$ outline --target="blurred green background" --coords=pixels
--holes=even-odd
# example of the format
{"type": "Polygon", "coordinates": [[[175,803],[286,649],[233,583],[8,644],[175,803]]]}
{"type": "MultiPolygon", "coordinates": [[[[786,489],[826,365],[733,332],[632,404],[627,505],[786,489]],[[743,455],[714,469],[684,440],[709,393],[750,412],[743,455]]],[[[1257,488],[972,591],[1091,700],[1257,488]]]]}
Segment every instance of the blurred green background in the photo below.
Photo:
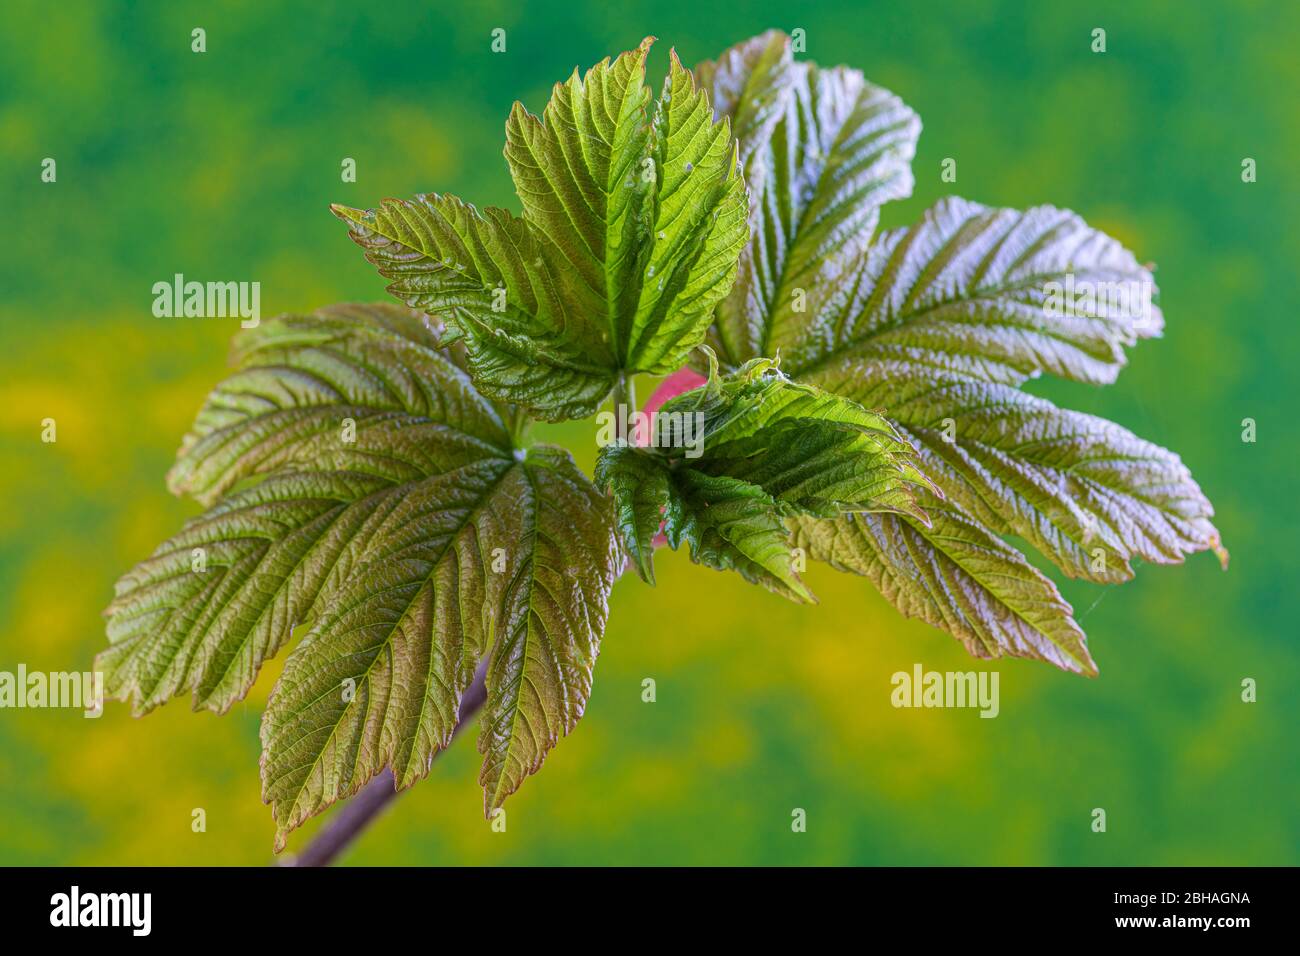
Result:
{"type": "MultiPolygon", "coordinates": [[[[1041,381],[1034,388],[1064,404],[1111,417],[1182,454],[1213,501],[1233,563],[1226,575],[1208,554],[1175,568],[1144,567],[1126,587],[1066,586],[1103,673],[1093,682],[1027,662],[1001,662],[1001,715],[892,709],[889,678],[896,669],[982,670],[946,635],[901,617],[863,580],[812,570],[821,605],[804,609],[665,552],[654,591],[630,577],[618,585],[587,716],[508,806],[508,832],[494,835],[483,821],[472,741],[463,739],[346,856],[347,863],[948,864],[1293,864],[1299,862],[1295,448],[1300,122],[1300,5],[1293,3],[825,3],[592,0],[548,5],[409,3],[6,3],[0,35],[0,169],[6,220],[0,286],[0,670],[84,670],[104,642],[101,614],[115,579],[198,509],[163,490],[169,460],[207,389],[220,378],[236,320],[153,318],[151,284],[172,277],[261,281],[263,315],[383,295],[383,284],[325,207],[435,190],[516,209],[500,147],[511,101],[540,112],[552,82],[655,33],[654,75],[661,76],[671,44],[689,65],[768,27],[806,29],[809,59],[853,65],[903,97],[924,119],[913,199],[886,208],[885,226],[905,225],[947,191],[995,205],[1066,205],[1158,265],[1167,336],[1139,347],[1112,389],[1041,381]],[[1240,702],[1241,678],[1259,681],[1258,703],[1240,702]],[[1108,833],[1090,832],[1092,807],[1107,809],[1108,833]],[[957,184],[939,181],[944,157],[958,159],[957,184]],[[39,441],[43,418],[58,420],[57,444],[39,441]],[[57,184],[40,182],[42,158],[57,159],[57,184]],[[1107,53],[1090,52],[1092,28],[1107,29],[1107,53]],[[342,158],[356,158],[358,182],[340,182],[342,158]],[[642,678],[657,679],[658,702],[641,703],[642,678]],[[1258,161],[1258,183],[1241,182],[1242,158],[1258,161]],[[207,53],[190,52],[192,28],[207,30],[207,53]],[[490,52],[492,28],[507,30],[507,53],[490,52]],[[790,832],[794,807],[808,811],[807,833],[790,832]],[[1244,417],[1258,421],[1258,443],[1241,442],[1244,417]]],[[[137,721],[118,703],[98,722],[71,711],[0,711],[0,863],[257,864],[269,860],[273,826],[258,789],[258,722],[278,664],[226,718],[192,714],[181,700],[137,721]],[[194,807],[206,809],[207,832],[190,832],[194,807]]],[[[548,429],[591,464],[592,428],[548,429]]]]}

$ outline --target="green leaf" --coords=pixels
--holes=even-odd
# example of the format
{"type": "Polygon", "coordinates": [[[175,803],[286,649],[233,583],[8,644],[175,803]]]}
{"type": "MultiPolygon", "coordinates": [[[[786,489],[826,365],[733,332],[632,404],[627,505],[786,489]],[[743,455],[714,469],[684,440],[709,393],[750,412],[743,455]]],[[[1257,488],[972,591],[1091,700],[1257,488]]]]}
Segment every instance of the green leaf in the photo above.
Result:
{"type": "MultiPolygon", "coordinates": [[[[749,474],[761,479],[766,490],[796,510],[820,512],[833,502],[841,510],[896,510],[912,513],[924,522],[924,513],[916,504],[914,488],[931,487],[928,478],[917,468],[912,447],[882,414],[822,388],[790,381],[771,360],[754,359],[731,376],[720,378],[710,353],[711,373],[706,385],[664,403],[658,414],[670,421],[683,416],[698,416],[702,458],[693,466],[739,477],[749,474]]],[[[687,444],[670,428],[663,454],[676,458],[684,455],[687,444]]]]}
{"type": "Polygon", "coordinates": [[[309,315],[282,315],[241,333],[235,341],[236,372],[213,389],[185,440],[167,480],[172,491],[210,504],[242,480],[281,470],[358,471],[398,482],[449,469],[487,454],[509,453],[511,438],[504,412],[476,392],[465,370],[439,349],[440,326],[415,312],[393,305],[348,305],[333,306],[309,315]],[[355,424],[355,441],[344,440],[349,421],[355,424]]]}
{"type": "MultiPolygon", "coordinates": [[[[999,535],[1019,535],[1069,576],[1116,584],[1134,576],[1133,559],[1162,564],[1182,562],[1184,554],[1211,549],[1227,562],[1207,499],[1177,456],[1104,419],[1062,409],[1015,387],[1043,371],[1091,382],[1110,382],[1125,362],[1124,346],[1158,333],[1163,323],[1149,273],[1121,246],[1068,213],[1043,206],[1023,214],[986,208],[954,199],[936,205],[916,228],[886,234],[872,247],[859,274],[810,325],[803,343],[787,352],[801,379],[860,403],[883,407],[918,452],[920,466],[960,512],[960,540],[971,541],[976,527],[986,546],[999,535]],[[1118,286],[1127,293],[1113,300],[1084,301],[1082,295],[1118,286]],[[1051,283],[1059,283],[1063,301],[1053,301],[1051,283]]],[[[879,565],[897,568],[887,580],[879,566],[869,575],[900,605],[904,580],[929,596],[905,599],[925,620],[949,630],[965,643],[1033,647],[1036,638],[1005,625],[988,635],[950,607],[961,590],[932,569],[953,557],[933,535],[893,521],[881,521],[872,535],[879,565]],[[884,542],[894,550],[879,558],[884,542]]],[[[1061,602],[1043,596],[1038,574],[1020,571],[1042,616],[1032,624],[1068,643],[1079,629],[1061,602]]],[[[974,582],[1016,610],[1012,595],[977,577],[974,582]]],[[[1039,657],[1076,670],[1077,655],[1056,656],[1040,648],[1039,657]]],[[[989,598],[989,620],[1006,620],[1006,611],[989,598]]]]}
{"type": "Polygon", "coordinates": [[[791,600],[809,602],[815,599],[794,570],[791,547],[776,501],[758,485],[721,475],[710,475],[686,467],[673,474],[674,499],[666,510],[665,536],[674,550],[684,541],[690,545],[692,560],[717,570],[736,570],[748,581],[759,584],[791,600]]]}
{"type": "Polygon", "coordinates": [[[661,456],[624,444],[610,444],[599,455],[594,478],[598,487],[609,490],[615,502],[615,526],[626,551],[641,578],[654,585],[653,544],[663,522],[663,512],[673,494],[668,462],[661,456]]]}
{"type": "Polygon", "coordinates": [[[287,641],[294,626],[307,618],[322,590],[347,572],[375,526],[394,502],[394,485],[384,479],[352,472],[276,475],[252,489],[234,495],[190,523],[118,582],[115,599],[107,610],[110,646],[97,659],[109,697],[132,700],[134,713],[141,714],[190,689],[195,707],[223,712],[246,695],[262,665],[287,641]]]}
{"type": "Polygon", "coordinates": [[[263,662],[285,644],[296,625],[310,623],[309,635],[291,654],[264,718],[264,785],[283,841],[287,831],[391,765],[401,787],[424,775],[434,752],[447,744],[458,720],[459,702],[480,658],[487,657],[487,701],[481,741],[486,805],[498,806],[575,723],[585,705],[618,555],[607,502],[562,451],[543,446],[525,452],[514,447],[517,412],[493,403],[473,389],[459,347],[444,348],[438,323],[398,306],[338,306],[307,316],[279,316],[238,338],[236,371],[208,399],[172,473],[174,487],[216,503],[122,579],[108,613],[110,646],[100,657],[110,695],[132,698],[139,713],[192,689],[195,705],[221,711],[246,694],[263,662]],[[354,439],[340,425],[349,417],[356,423],[354,439]]]}
{"type": "Polygon", "coordinates": [[[898,510],[922,514],[916,504],[914,486],[926,480],[908,459],[910,452],[901,440],[882,441],[881,436],[856,426],[815,419],[783,419],[761,429],[754,434],[715,446],[697,468],[701,472],[738,478],[765,489],[784,513],[811,513],[829,515],[855,511],[898,510]]]}
{"type": "Polygon", "coordinates": [[[640,265],[642,271],[637,309],[628,329],[618,340],[625,343],[624,369],[667,375],[683,365],[691,351],[704,340],[715,306],[735,282],[738,259],[748,239],[745,186],[738,167],[737,148],[726,120],[715,123],[708,98],[672,52],[669,72],[657,107],[651,138],[651,156],[658,181],[646,200],[648,218],[651,224],[640,265]]]}
{"type": "MultiPolygon", "coordinates": [[[[1021,535],[1071,576],[1112,583],[1132,578],[1134,559],[1173,564],[1194,551],[1213,549],[1227,566],[1209,503],[1177,456],[1101,419],[1063,410],[1016,388],[1044,372],[1085,382],[1109,384],[1126,362],[1126,348],[1164,328],[1151,272],[1117,241],[1088,226],[1074,213],[1045,206],[1018,213],[948,197],[931,208],[918,225],[872,237],[881,202],[910,193],[909,163],[920,124],[901,103],[851,72],[792,62],[787,37],[772,31],[738,46],[696,71],[719,111],[746,140],[741,152],[750,196],[751,239],[731,293],[720,305],[709,340],[731,367],[775,351],[791,378],[888,414],[917,452],[917,464],[948,499],[934,529],[902,509],[868,518],[796,516],[803,533],[814,527],[857,560],[837,559],[841,567],[867,573],[901,605],[985,652],[1030,653],[1077,670],[1092,667],[1070,648],[1083,637],[1053,588],[997,536],[1021,535]],[[998,559],[975,568],[968,556],[975,551],[998,559]],[[1026,595],[1040,617],[1019,613],[1026,595]],[[948,566],[961,557],[960,575],[948,566]]],[[[748,459],[749,469],[729,465],[727,473],[758,479],[780,463],[748,459]]],[[[821,445],[792,450],[788,439],[767,442],[795,465],[821,445]]],[[[845,504],[831,493],[826,511],[845,504]]],[[[815,436],[830,450],[832,436],[815,436]]]]}
{"type": "Polygon", "coordinates": [[[565,265],[557,260],[554,248],[541,241],[527,223],[502,209],[488,208],[482,213],[453,196],[428,194],[410,201],[388,200],[370,212],[333,206],[335,213],[350,224],[352,238],[366,251],[367,258],[391,281],[389,292],[412,307],[445,320],[462,336],[476,386],[487,396],[527,407],[548,420],[587,416],[597,409],[617,378],[618,363],[606,330],[593,322],[563,287],[565,265]]]}
{"type": "Polygon", "coordinates": [[[649,38],[641,47],[557,85],[540,120],[517,103],[507,125],[506,155],[523,208],[522,219],[496,208],[480,212],[453,197],[429,194],[410,201],[389,200],[371,212],[333,206],[380,273],[393,281],[388,290],[410,306],[441,317],[463,335],[475,382],[486,395],[523,406],[549,420],[588,416],[597,409],[621,375],[673,372],[705,337],[714,306],[734,283],[738,255],[747,238],[745,191],[727,121],[714,122],[708,99],[673,54],[663,94],[649,116],[650,94],[643,81],[649,38]]]}
{"type": "Polygon", "coordinates": [[[1126,362],[1124,347],[1161,333],[1164,318],[1154,300],[1156,288],[1150,272],[1116,241],[1091,228],[1069,211],[1041,205],[1025,212],[991,208],[950,197],[932,207],[917,226],[885,233],[871,247],[861,268],[815,296],[809,309],[812,318],[800,342],[782,349],[788,371],[800,378],[839,366],[847,371],[864,360],[894,359],[908,362],[919,371],[948,372],[1014,385],[1045,372],[1080,381],[1111,383],[1126,362]]]}
{"type": "Polygon", "coordinates": [[[541,119],[516,102],[507,121],[505,155],[527,223],[561,264],[561,276],[575,279],[563,285],[578,315],[605,321],[592,324],[608,334],[614,354],[620,356],[640,284],[640,233],[647,227],[642,219],[647,185],[642,178],[642,161],[650,155],[649,90],[644,84],[646,59],[652,40],[647,38],[637,50],[600,62],[580,78],[576,68],[566,82],[556,84],[541,119]]]}
{"type": "Polygon", "coordinates": [[[887,404],[894,419],[918,451],[926,473],[964,510],[997,534],[1015,534],[1027,540],[1069,576],[1108,583],[1131,579],[1133,558],[1157,564],[1181,563],[1185,554],[1211,549],[1227,561],[1211,519],[1215,511],[1178,456],[1105,419],[1061,408],[1009,386],[925,374],[906,362],[872,361],[858,364],[850,378],[813,377],[816,382],[861,402],[887,404]]]}
{"type": "Polygon", "coordinates": [[[1069,671],[1095,676],[1097,671],[1071,609],[1053,583],[1030,565],[1023,556],[954,505],[927,501],[931,524],[928,528],[909,516],[892,514],[856,514],[833,519],[791,518],[792,542],[813,558],[824,561],[839,570],[865,576],[906,616],[918,618],[957,637],[972,655],[983,658],[1006,656],[1039,659],[1069,671]]]}
{"type": "Polygon", "coordinates": [[[750,169],[753,154],[762,148],[771,136],[773,127],[785,116],[787,91],[793,81],[794,70],[789,37],[781,31],[771,30],[732,47],[715,61],[703,61],[692,70],[699,86],[708,91],[717,115],[728,117],[739,145],[739,157],[744,168],[750,169]]]}
{"type": "Polygon", "coordinates": [[[693,562],[718,570],[736,570],[746,579],[794,601],[811,601],[813,597],[794,570],[790,545],[782,520],[783,507],[759,485],[720,474],[710,474],[681,462],[676,464],[650,449],[614,444],[602,448],[596,472],[597,485],[610,491],[615,501],[617,533],[639,574],[647,583],[654,584],[653,539],[662,526],[667,544],[675,550],[687,542],[693,562]]]}
{"type": "Polygon", "coordinates": [[[352,571],[286,665],[263,720],[263,796],[273,807],[281,846],[287,832],[331,803],[356,792],[385,766],[392,766],[400,788],[426,775],[434,753],[448,744],[458,720],[459,704],[480,658],[488,654],[487,697],[480,737],[486,810],[499,806],[542,761],[559,736],[571,730],[585,707],[618,559],[606,502],[560,449],[536,448],[522,460],[488,462],[433,479],[407,494],[376,535],[366,562],[352,571]]]}
{"type": "Polygon", "coordinates": [[[609,516],[608,502],[575,466],[567,451],[549,446],[535,446],[516,472],[519,489],[503,488],[504,506],[479,537],[514,549],[521,559],[500,584],[488,589],[498,610],[497,639],[486,676],[487,699],[478,746],[485,758],[480,777],[488,812],[519,788],[525,776],[536,771],[561,733],[567,734],[581,717],[590,694],[592,671],[608,613],[608,596],[622,564],[609,516]]]}
{"type": "Polygon", "coordinates": [[[915,488],[929,483],[912,462],[912,450],[885,419],[847,400],[785,379],[771,362],[757,360],[726,380],[718,376],[715,361],[707,385],[671,400],[660,409],[653,449],[612,444],[601,450],[596,473],[597,483],[613,493],[619,536],[643,579],[653,584],[653,539],[662,521],[667,541],[675,549],[683,539],[690,544],[692,560],[720,570],[735,569],[747,578],[795,600],[811,600],[811,596],[792,568],[792,556],[781,518],[794,514],[833,516],[852,511],[900,510],[927,520],[916,504],[915,488]]]}
{"type": "Polygon", "coordinates": [[[717,310],[716,341],[726,364],[734,366],[756,357],[781,353],[800,342],[803,328],[824,299],[858,267],[877,224],[880,205],[911,195],[913,179],[910,167],[921,126],[918,116],[891,93],[866,82],[859,71],[841,67],[826,69],[792,59],[789,36],[773,31],[734,47],[716,62],[702,63],[696,71],[702,85],[711,91],[718,114],[730,117],[740,140],[750,199],[751,242],[742,255],[736,284],[717,310]]]}
{"type": "Polygon", "coordinates": [[[428,477],[483,462],[513,463],[515,455],[503,413],[475,392],[468,377],[449,354],[436,350],[438,327],[406,309],[388,305],[342,305],[307,316],[279,315],[237,338],[237,371],[209,395],[169,477],[175,491],[188,491],[208,504],[237,483],[263,477],[263,482],[218,502],[120,580],[107,612],[110,647],[98,657],[110,696],[132,700],[135,713],[144,713],[180,693],[192,690],[194,706],[223,712],[248,692],[261,666],[318,607],[318,601],[364,554],[368,541],[402,495],[428,477]],[[355,440],[348,441],[342,424],[348,417],[356,422],[355,440]]]}

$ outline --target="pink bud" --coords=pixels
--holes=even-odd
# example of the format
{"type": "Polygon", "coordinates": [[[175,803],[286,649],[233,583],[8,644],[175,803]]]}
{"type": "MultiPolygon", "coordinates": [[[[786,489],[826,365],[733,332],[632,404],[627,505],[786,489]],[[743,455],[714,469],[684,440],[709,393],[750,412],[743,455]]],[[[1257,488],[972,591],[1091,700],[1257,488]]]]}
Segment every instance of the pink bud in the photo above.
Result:
{"type": "MultiPolygon", "coordinates": [[[[645,416],[638,423],[633,435],[633,440],[636,445],[643,446],[649,444],[651,416],[670,399],[706,384],[706,378],[688,367],[683,367],[670,375],[659,385],[646,402],[643,409],[645,416]]],[[[662,523],[660,531],[653,539],[653,547],[658,548],[667,545],[667,539],[662,532],[662,523]]]]}
{"type": "Polygon", "coordinates": [[[657,387],[643,407],[645,418],[639,421],[633,435],[633,440],[636,445],[643,446],[650,442],[650,421],[652,414],[672,398],[706,384],[706,378],[688,367],[683,367],[670,375],[657,387]]]}

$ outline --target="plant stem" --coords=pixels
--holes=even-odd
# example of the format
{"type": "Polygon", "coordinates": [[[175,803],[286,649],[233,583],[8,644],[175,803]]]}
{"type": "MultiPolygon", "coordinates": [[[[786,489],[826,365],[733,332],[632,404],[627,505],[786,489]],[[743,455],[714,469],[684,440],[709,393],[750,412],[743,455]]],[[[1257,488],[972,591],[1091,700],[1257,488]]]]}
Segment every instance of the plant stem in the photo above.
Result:
{"type": "MultiPolygon", "coordinates": [[[[284,866],[311,867],[328,866],[349,846],[398,795],[392,770],[385,769],[342,806],[323,829],[310,841],[302,853],[283,862],[284,866]]],[[[484,704],[486,697],[485,685],[486,661],[483,662],[461,700],[458,725],[453,733],[453,741],[470,722],[484,704]]]]}
{"type": "Polygon", "coordinates": [[[627,435],[627,428],[628,418],[636,409],[635,381],[632,375],[627,373],[620,373],[614,391],[614,409],[616,428],[616,437],[621,441],[629,440],[631,436],[627,435]]]}

